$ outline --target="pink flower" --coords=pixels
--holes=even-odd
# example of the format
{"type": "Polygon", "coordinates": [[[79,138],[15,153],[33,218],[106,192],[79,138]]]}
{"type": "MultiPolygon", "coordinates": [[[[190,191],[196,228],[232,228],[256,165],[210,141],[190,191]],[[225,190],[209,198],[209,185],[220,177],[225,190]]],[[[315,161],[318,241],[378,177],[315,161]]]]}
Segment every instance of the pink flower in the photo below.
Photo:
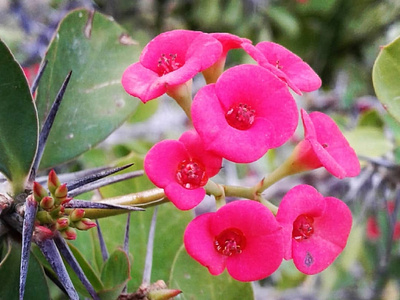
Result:
{"type": "Polygon", "coordinates": [[[176,89],[190,80],[198,73],[214,64],[220,57],[222,50],[221,43],[210,35],[198,31],[180,30],[172,30],[174,31],[165,32],[157,36],[145,46],[140,57],[140,61],[129,66],[124,72],[122,78],[122,84],[124,88],[128,93],[141,99],[144,103],[176,89]]]}
{"type": "Polygon", "coordinates": [[[224,69],[226,58],[229,50],[234,49],[241,48],[243,43],[251,43],[251,41],[247,39],[239,37],[235,35],[227,33],[211,33],[210,35],[215,38],[221,43],[222,47],[222,52],[220,57],[215,64],[208,68],[202,72],[205,78],[207,83],[215,83],[220,75],[221,75],[224,69]]]}
{"type": "Polygon", "coordinates": [[[320,112],[314,112],[308,115],[305,110],[301,109],[301,114],[305,132],[305,138],[296,147],[294,151],[294,158],[296,166],[304,170],[309,170],[318,168],[323,166],[333,175],[341,179],[345,177],[353,177],[358,175],[360,171],[360,164],[355,152],[350,146],[338,127],[330,117],[320,112]]]}
{"type": "Polygon", "coordinates": [[[292,259],[296,267],[302,272],[306,274],[316,274],[327,268],[342,251],[346,245],[352,224],[352,219],[351,212],[344,202],[334,197],[324,197],[316,190],[312,187],[307,185],[299,185],[289,190],[280,203],[276,219],[283,227],[283,236],[285,248],[284,259],[292,259]]]}
{"type": "Polygon", "coordinates": [[[278,79],[270,72],[261,67],[254,65],[241,65],[230,68],[223,73],[215,84],[208,85],[199,90],[194,98],[191,112],[194,126],[206,145],[206,149],[210,150],[227,159],[239,163],[246,163],[254,161],[263,156],[269,149],[277,147],[286,142],[292,135],[297,125],[298,115],[296,103],[283,82],[278,79]]]}
{"type": "Polygon", "coordinates": [[[255,47],[249,44],[243,45],[244,49],[250,54],[257,63],[271,71],[281,79],[288,83],[288,84],[296,93],[301,94],[301,91],[308,92],[318,89],[321,85],[321,80],[318,75],[314,72],[312,68],[299,57],[281,45],[271,42],[260,42],[255,47]]]}
{"type": "Polygon", "coordinates": [[[176,207],[182,210],[187,210],[192,208],[199,204],[203,199],[205,195],[205,190],[203,187],[207,182],[209,178],[217,174],[221,168],[222,158],[205,150],[201,140],[195,131],[191,130],[184,133],[178,141],[174,140],[165,140],[160,142],[153,146],[147,154],[144,161],[144,168],[147,175],[152,182],[157,186],[164,189],[166,195],[176,207]]]}
{"type": "Polygon", "coordinates": [[[252,281],[264,278],[273,273],[280,266],[283,256],[281,229],[272,213],[260,203],[249,200],[242,200],[232,202],[220,208],[217,212],[207,213],[199,216],[189,223],[184,234],[184,242],[187,253],[201,264],[207,267],[212,275],[220,275],[226,267],[228,272],[234,279],[242,281],[252,281]]]}

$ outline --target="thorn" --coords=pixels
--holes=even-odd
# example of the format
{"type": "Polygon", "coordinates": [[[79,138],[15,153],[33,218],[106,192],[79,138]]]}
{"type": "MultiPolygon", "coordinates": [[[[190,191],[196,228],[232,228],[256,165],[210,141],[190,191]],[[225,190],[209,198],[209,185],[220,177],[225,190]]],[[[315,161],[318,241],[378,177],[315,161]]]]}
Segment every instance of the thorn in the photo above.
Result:
{"type": "Polygon", "coordinates": [[[128,168],[135,164],[131,163],[121,167],[111,168],[110,169],[102,170],[97,173],[92,174],[83,178],[70,182],[67,185],[69,191],[71,191],[82,186],[92,182],[96,181],[105,177],[113,174],[128,168]]]}
{"type": "Polygon", "coordinates": [[[92,183],[76,188],[72,191],[69,190],[68,196],[70,197],[74,197],[83,193],[94,190],[107,185],[114,183],[141,176],[145,173],[144,172],[143,170],[138,170],[140,171],[136,171],[123,174],[115,175],[111,177],[103,178],[92,183]]]}
{"type": "MultiPolygon", "coordinates": [[[[127,218],[125,230],[125,235],[123,248],[124,252],[128,255],[126,256],[129,257],[129,239],[130,223],[131,213],[128,213],[127,216],[127,218]]],[[[125,284],[124,289],[123,287],[122,293],[126,293],[127,291],[127,284],[125,284]]]]}
{"type": "Polygon", "coordinates": [[[86,289],[94,300],[100,299],[92,285],[84,273],[81,267],[75,258],[68,245],[66,241],[58,234],[54,239],[55,243],[61,254],[77,275],[80,280],[85,287],[86,289]]]}
{"type": "Polygon", "coordinates": [[[157,205],[154,209],[150,227],[146,254],[145,261],[145,265],[143,275],[142,285],[149,286],[150,284],[152,267],[153,253],[154,244],[155,232],[156,221],[158,209],[157,205]]]}
{"type": "Polygon", "coordinates": [[[73,300],[80,300],[77,292],[73,285],[71,280],[66,269],[60,254],[53,239],[48,239],[43,241],[36,241],[36,243],[39,247],[46,259],[50,264],[53,269],[57,275],[60,282],[62,283],[69,298],[73,300]]]}
{"type": "Polygon", "coordinates": [[[74,199],[63,205],[66,208],[74,208],[91,209],[89,208],[96,209],[122,209],[130,211],[144,211],[144,209],[139,207],[123,205],[113,204],[108,203],[104,202],[93,202],[85,200],[82,200],[74,199]]]}
{"type": "Polygon", "coordinates": [[[29,195],[26,200],[25,212],[24,217],[22,233],[22,245],[21,260],[20,271],[19,294],[19,299],[23,300],[25,289],[28,267],[30,253],[30,249],[31,245],[35,219],[38,205],[38,203],[31,194],[29,195]]]}
{"type": "Polygon", "coordinates": [[[41,65],[39,69],[38,73],[32,85],[30,90],[32,95],[35,93],[38,87],[40,80],[42,77],[47,66],[48,62],[48,60],[45,60],[41,65]]]}
{"type": "Polygon", "coordinates": [[[28,182],[31,183],[34,181],[36,174],[38,168],[45,148],[46,142],[58,111],[65,92],[71,77],[72,71],[70,71],[66,77],[60,89],[43,125],[42,129],[40,133],[37,151],[31,170],[28,182]]]}
{"type": "Polygon", "coordinates": [[[101,250],[103,261],[104,263],[109,257],[109,256],[108,252],[107,247],[104,240],[100,227],[100,225],[97,219],[95,220],[97,227],[97,229],[99,240],[101,250]]]}

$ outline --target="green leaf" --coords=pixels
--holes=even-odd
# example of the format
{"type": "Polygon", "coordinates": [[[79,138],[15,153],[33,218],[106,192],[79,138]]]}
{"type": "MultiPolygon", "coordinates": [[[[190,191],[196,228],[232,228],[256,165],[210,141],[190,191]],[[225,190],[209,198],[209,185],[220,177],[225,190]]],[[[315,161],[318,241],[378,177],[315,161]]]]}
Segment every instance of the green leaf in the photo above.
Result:
{"type": "Polygon", "coordinates": [[[76,10],[65,17],[61,23],[55,36],[50,45],[45,58],[49,63],[39,86],[37,103],[40,125],[43,123],[55,98],[56,94],[69,70],[72,70],[72,76],[49,136],[40,167],[47,168],[70,160],[90,149],[103,140],[125,121],[134,111],[139,101],[125,92],[120,82],[123,71],[129,65],[138,60],[140,50],[138,45],[125,36],[125,30],[108,17],[96,12],[92,15],[88,10],[76,10]]]}
{"type": "MultiPolygon", "coordinates": [[[[75,258],[85,274],[87,278],[92,285],[96,292],[101,291],[104,287],[101,280],[87,260],[83,256],[81,252],[73,245],[69,242],[69,247],[75,258]]],[[[86,297],[90,297],[88,292],[78,277],[69,265],[66,262],[66,266],[69,273],[72,281],[75,287],[80,294],[86,297]]]]}
{"type": "Polygon", "coordinates": [[[28,84],[21,68],[6,45],[0,39],[0,103],[1,107],[0,112],[0,170],[12,183],[14,192],[19,194],[23,189],[26,178],[29,173],[36,152],[38,136],[38,126],[37,113],[30,92],[28,84]]]}
{"type": "Polygon", "coordinates": [[[101,278],[105,289],[99,292],[99,296],[103,299],[114,299],[118,298],[124,287],[130,278],[130,262],[128,257],[126,253],[121,249],[116,249],[110,256],[105,263],[101,274],[101,278]]]}
{"type": "MultiPolygon", "coordinates": [[[[0,246],[0,248],[5,247],[11,247],[11,251],[9,251],[9,255],[0,263],[0,280],[2,288],[0,288],[0,299],[19,299],[19,271],[21,252],[21,244],[17,242],[9,240],[10,242],[8,245],[4,244],[0,246]]],[[[35,256],[31,255],[29,260],[29,264],[24,299],[46,300],[51,298],[48,289],[45,275],[43,270],[35,256]]]]}
{"type": "Polygon", "coordinates": [[[358,127],[352,131],[346,132],[344,134],[350,144],[354,149],[357,155],[362,155],[368,157],[379,157],[385,154],[393,149],[393,145],[384,135],[382,129],[374,127],[368,126],[361,126],[363,127],[358,127]]]}
{"type": "Polygon", "coordinates": [[[233,279],[226,271],[217,277],[210,274],[207,268],[201,265],[187,254],[183,245],[177,253],[177,254],[172,268],[169,287],[181,290],[183,292],[180,299],[185,299],[198,300],[202,299],[206,300],[229,299],[254,299],[253,291],[250,283],[240,282],[233,279]]]}
{"type": "Polygon", "coordinates": [[[382,47],[380,52],[375,62],[372,73],[374,89],[378,98],[382,103],[385,109],[400,123],[400,86],[398,80],[400,77],[400,37],[391,43],[382,47]]]}

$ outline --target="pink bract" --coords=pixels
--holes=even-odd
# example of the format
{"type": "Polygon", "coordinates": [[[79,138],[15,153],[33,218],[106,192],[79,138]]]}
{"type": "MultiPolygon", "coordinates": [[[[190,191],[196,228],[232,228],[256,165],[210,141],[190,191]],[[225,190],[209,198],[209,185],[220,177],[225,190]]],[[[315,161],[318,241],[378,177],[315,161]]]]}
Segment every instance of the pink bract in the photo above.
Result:
{"type": "Polygon", "coordinates": [[[308,115],[306,111],[302,109],[301,114],[305,132],[305,138],[297,145],[295,150],[296,156],[296,164],[303,165],[305,169],[315,169],[323,166],[332,174],[338,178],[351,177],[357,176],[360,172],[360,164],[356,154],[333,120],[328,116],[320,112],[313,112],[308,115]]]}
{"type": "Polygon", "coordinates": [[[184,242],[187,252],[202,265],[207,267],[212,275],[220,275],[226,267],[228,272],[235,280],[246,281],[252,281],[264,278],[273,273],[280,266],[283,256],[281,229],[272,213],[260,203],[249,200],[238,200],[225,205],[216,212],[203,214],[194,219],[187,227],[184,234],[184,242]]]}
{"type": "Polygon", "coordinates": [[[227,55],[230,49],[234,49],[241,48],[243,43],[251,43],[251,41],[245,38],[240,37],[232,34],[226,33],[210,33],[211,36],[215,38],[221,43],[222,47],[222,52],[220,57],[215,64],[208,68],[202,72],[208,84],[209,83],[215,83],[220,75],[222,74],[224,68],[227,55]]]}
{"type": "Polygon", "coordinates": [[[285,195],[280,204],[276,218],[283,228],[283,236],[285,248],[284,259],[292,259],[296,267],[302,272],[306,274],[316,274],[327,268],[343,250],[346,244],[352,225],[352,219],[351,212],[344,202],[334,197],[324,197],[316,190],[312,187],[307,185],[300,185],[293,188],[285,195]]]}
{"type": "Polygon", "coordinates": [[[195,131],[193,130],[184,133],[179,140],[165,140],[158,143],[151,148],[147,154],[144,161],[144,168],[147,175],[152,182],[157,186],[164,189],[166,195],[175,206],[182,210],[187,210],[192,208],[199,204],[203,199],[205,195],[205,191],[203,187],[209,178],[217,174],[221,168],[222,158],[205,150],[201,140],[195,131]]]}
{"type": "Polygon", "coordinates": [[[270,149],[280,146],[288,140],[293,134],[298,122],[298,113],[295,101],[283,82],[277,78],[270,72],[263,68],[255,65],[241,65],[231,68],[224,72],[215,84],[207,85],[198,91],[193,101],[191,113],[194,126],[206,145],[206,149],[210,150],[227,159],[239,163],[245,163],[252,162],[260,158],[270,149]]]}
{"type": "Polygon", "coordinates": [[[174,31],[165,32],[157,36],[145,46],[140,57],[140,61],[131,65],[124,71],[121,82],[124,88],[128,93],[141,99],[143,103],[160,96],[167,92],[172,88],[184,84],[191,79],[198,73],[214,64],[220,57],[222,51],[222,47],[220,42],[211,36],[203,32],[186,30],[172,30],[174,31]]]}
{"type": "Polygon", "coordinates": [[[321,87],[321,80],[311,67],[298,56],[279,44],[271,42],[261,42],[254,46],[248,44],[243,45],[245,50],[256,60],[259,65],[268,69],[281,79],[285,81],[296,93],[301,94],[301,91],[308,92],[316,90],[321,87]]]}

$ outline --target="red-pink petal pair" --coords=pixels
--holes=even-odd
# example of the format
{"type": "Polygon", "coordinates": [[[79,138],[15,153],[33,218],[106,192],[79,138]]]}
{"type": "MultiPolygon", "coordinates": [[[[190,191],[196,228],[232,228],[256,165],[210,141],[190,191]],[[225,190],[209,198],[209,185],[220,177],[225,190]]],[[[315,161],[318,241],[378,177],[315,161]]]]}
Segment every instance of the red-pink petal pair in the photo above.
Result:
{"type": "Polygon", "coordinates": [[[184,236],[184,242],[187,253],[200,263],[208,268],[211,274],[219,276],[226,268],[231,276],[237,280],[244,281],[251,281],[263,279],[273,273],[279,266],[283,258],[287,260],[292,259],[297,269],[306,274],[316,274],[327,268],[344,249],[352,226],[352,219],[351,212],[344,202],[334,197],[324,197],[309,185],[299,185],[290,190],[283,198],[276,217],[264,206],[257,202],[249,200],[238,200],[224,206],[216,212],[206,213],[197,217],[187,226],[184,236]]]}

